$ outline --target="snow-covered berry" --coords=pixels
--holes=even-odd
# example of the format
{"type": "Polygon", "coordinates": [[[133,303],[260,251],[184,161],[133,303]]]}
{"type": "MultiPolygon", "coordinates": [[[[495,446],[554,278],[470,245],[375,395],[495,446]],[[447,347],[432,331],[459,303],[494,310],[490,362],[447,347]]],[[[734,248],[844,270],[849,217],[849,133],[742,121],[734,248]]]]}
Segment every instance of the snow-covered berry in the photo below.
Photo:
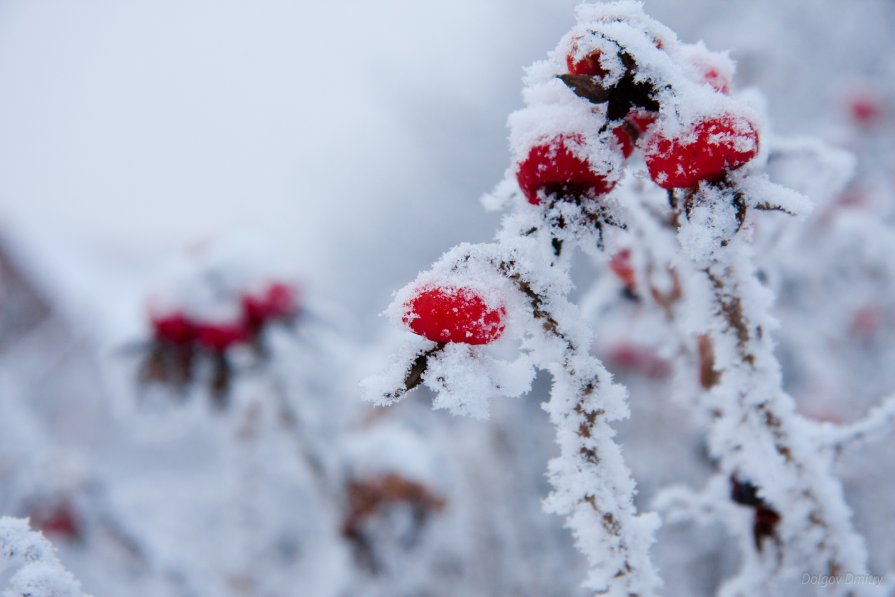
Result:
{"type": "Polygon", "coordinates": [[[566,63],[569,74],[575,75],[596,76],[605,76],[608,72],[600,65],[600,58],[601,54],[600,50],[595,50],[582,57],[578,57],[579,51],[579,40],[576,39],[572,41],[570,52],[566,55],[566,63]]]}
{"type": "Polygon", "coordinates": [[[741,167],[757,155],[759,148],[759,135],[753,124],[743,117],[727,114],[702,120],[676,138],[668,138],[657,131],[647,139],[644,155],[651,178],[660,186],[667,189],[690,187],[701,181],[718,179],[727,171],[741,167]]]}
{"type": "Polygon", "coordinates": [[[585,140],[583,135],[575,133],[556,136],[546,142],[532,147],[527,156],[517,167],[516,176],[520,188],[530,203],[536,205],[540,203],[542,194],[574,199],[595,198],[611,191],[615,183],[604,168],[589,161],[585,154],[585,140]]]}
{"type": "Polygon", "coordinates": [[[486,344],[498,339],[505,329],[505,309],[501,306],[491,306],[480,293],[468,288],[435,287],[422,290],[404,305],[403,321],[415,333],[436,342],[450,342],[477,345],[486,344]]]}

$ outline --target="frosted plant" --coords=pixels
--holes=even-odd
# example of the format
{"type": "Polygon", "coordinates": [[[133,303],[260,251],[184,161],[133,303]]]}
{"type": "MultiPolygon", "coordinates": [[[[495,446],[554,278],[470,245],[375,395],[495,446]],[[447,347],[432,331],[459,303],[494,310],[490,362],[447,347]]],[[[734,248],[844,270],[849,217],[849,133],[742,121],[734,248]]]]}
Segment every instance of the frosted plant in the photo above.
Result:
{"type": "Polygon", "coordinates": [[[79,581],[59,563],[54,547],[41,534],[30,529],[27,520],[5,517],[0,519],[0,570],[16,569],[9,579],[8,587],[3,593],[3,597],[91,597],[81,590],[79,581]]]}
{"type": "MultiPolygon", "coordinates": [[[[93,363],[92,344],[73,341],[51,327],[0,346],[0,506],[51,537],[66,567],[96,594],[155,596],[373,597],[468,596],[561,597],[584,594],[577,584],[606,595],[807,595],[820,589],[802,576],[842,579],[875,571],[892,576],[890,445],[895,414],[895,378],[895,301],[889,140],[894,120],[882,75],[873,94],[848,98],[853,125],[840,139],[860,160],[814,140],[779,138],[767,121],[760,93],[737,89],[732,60],[699,44],[685,44],[631,2],[581,7],[575,28],[525,76],[525,107],[510,118],[512,163],[485,205],[506,215],[493,242],[456,247],[397,295],[389,311],[400,350],[385,367],[380,346],[363,351],[346,339],[365,329],[274,265],[284,252],[205,251],[151,292],[143,317],[138,369],[110,400],[71,354],[93,363]],[[469,416],[449,419],[419,399],[376,410],[357,402],[353,370],[369,359],[383,372],[365,385],[374,402],[393,405],[416,387],[433,396],[434,407],[469,416]]],[[[742,40],[743,75],[774,83],[773,61],[818,38],[857,68],[874,66],[843,34],[848,11],[826,0],[809,12],[767,0],[742,3],[745,19],[732,19],[713,2],[687,1],[688,20],[714,40],[742,40]],[[767,44],[775,27],[786,29],[786,45],[767,44]]],[[[40,595],[59,568],[18,559],[0,578],[14,595],[40,595]]],[[[805,80],[781,85],[809,113],[824,102],[807,96],[835,74],[835,62],[817,57],[805,80]]],[[[837,580],[823,594],[887,594],[893,586],[837,580]]],[[[373,276],[341,280],[343,293],[379,292],[373,276]]],[[[881,61],[886,37],[866,44],[881,61]]],[[[110,303],[121,303],[112,286],[98,284],[110,303]]],[[[381,274],[382,259],[372,256],[370,274],[381,274]]],[[[329,263],[331,251],[301,257],[329,263]]],[[[332,250],[346,250],[332,230],[332,250]]],[[[322,199],[308,194],[310,210],[322,199]]]]}
{"type": "MultiPolygon", "coordinates": [[[[828,447],[876,433],[891,423],[889,402],[863,422],[836,430],[800,416],[785,389],[774,345],[773,293],[756,268],[756,253],[774,245],[788,218],[811,211],[805,195],[776,183],[767,175],[769,154],[784,158],[794,150],[770,135],[757,93],[732,94],[734,62],[700,44],[682,44],[671,31],[645,15],[639,2],[580,6],[577,23],[545,61],[530,66],[524,84],[525,107],[509,118],[513,164],[485,206],[508,211],[493,243],[456,246],[397,295],[386,313],[412,333],[388,371],[364,383],[368,395],[376,404],[390,405],[421,384],[434,393],[434,407],[484,418],[492,396],[519,396],[530,389],[535,370],[549,370],[554,380],[546,407],[555,426],[561,455],[548,465],[554,490],[544,505],[563,516],[591,565],[586,585],[601,595],[650,595],[661,586],[648,552],[658,523],[654,515],[635,513],[635,486],[608,423],[628,416],[624,393],[590,351],[596,333],[587,322],[612,302],[602,278],[577,306],[570,301],[572,256],[578,249],[602,267],[609,252],[613,273],[624,283],[626,296],[641,303],[640,317],[675,369],[674,390],[706,427],[709,454],[717,470],[694,510],[720,517],[743,506],[754,510],[750,524],[730,523],[743,551],[739,573],[720,588],[721,595],[755,595],[777,590],[806,570],[827,577],[868,576],[866,547],[853,527],[828,447]]],[[[841,594],[879,594],[880,587],[835,584],[841,594]]],[[[674,501],[672,492],[655,502],[663,508],[674,501]]]]}
{"type": "Polygon", "coordinates": [[[161,287],[153,290],[148,307],[151,324],[151,339],[140,371],[143,382],[158,382],[186,392],[198,378],[211,390],[210,394],[219,406],[225,406],[233,376],[240,362],[244,369],[265,359],[270,329],[292,325],[299,314],[299,289],[295,281],[257,254],[253,255],[237,245],[199,247],[172,268],[161,287]]]}

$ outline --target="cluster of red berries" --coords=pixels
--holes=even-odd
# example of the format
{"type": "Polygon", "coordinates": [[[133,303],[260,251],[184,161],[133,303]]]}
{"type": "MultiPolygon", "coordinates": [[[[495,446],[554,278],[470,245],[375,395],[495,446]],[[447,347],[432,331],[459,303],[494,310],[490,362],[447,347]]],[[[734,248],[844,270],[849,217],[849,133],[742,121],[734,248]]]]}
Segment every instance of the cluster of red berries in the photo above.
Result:
{"type": "MultiPolygon", "coordinates": [[[[608,146],[627,160],[643,138],[642,151],[651,178],[660,186],[667,189],[692,187],[702,181],[718,181],[729,171],[743,166],[758,154],[759,142],[757,130],[749,120],[739,115],[728,113],[706,117],[684,128],[679,136],[668,138],[654,128],[660,106],[654,99],[655,91],[634,80],[631,70],[611,89],[600,86],[609,73],[600,50],[580,55],[581,40],[576,38],[566,59],[567,75],[560,76],[578,95],[596,103],[610,102],[608,113],[624,116],[608,123],[612,128],[608,146]],[[582,78],[592,82],[580,88],[582,78]],[[600,93],[587,95],[595,87],[600,93]]],[[[515,172],[519,188],[530,204],[537,205],[549,198],[577,201],[596,199],[610,192],[618,180],[604,160],[599,162],[589,157],[587,131],[559,134],[533,146],[517,165],[515,172]]],[[[505,308],[489,305],[482,295],[469,288],[431,287],[422,289],[403,305],[403,322],[415,333],[438,343],[486,344],[498,339],[504,330],[505,308]]],[[[729,94],[730,82],[708,55],[694,66],[716,93],[729,94]]],[[[633,296],[636,283],[629,252],[622,251],[612,259],[612,268],[633,296]]]]}
{"type": "Polygon", "coordinates": [[[290,323],[299,312],[295,287],[282,282],[272,282],[257,291],[244,291],[235,295],[234,317],[224,320],[200,317],[183,309],[174,309],[161,313],[150,313],[152,339],[149,352],[143,366],[143,380],[162,382],[174,386],[184,386],[192,380],[197,357],[209,356],[212,363],[211,389],[215,395],[224,395],[229,387],[230,367],[227,357],[228,351],[238,346],[250,346],[263,355],[261,341],[264,331],[274,323],[290,323]]]}
{"type": "MultiPolygon", "coordinates": [[[[613,147],[626,158],[632,155],[639,139],[644,136],[643,153],[651,178],[665,189],[692,187],[702,181],[712,181],[723,177],[726,172],[743,166],[758,153],[759,143],[757,130],[749,120],[741,116],[729,113],[705,117],[684,128],[679,136],[671,138],[650,130],[658,116],[658,112],[632,103],[620,123],[612,127],[613,147]]],[[[534,146],[517,166],[516,175],[520,189],[529,202],[537,206],[546,195],[577,200],[594,199],[611,191],[617,178],[611,176],[604,165],[589,160],[584,150],[585,132],[560,134],[534,146]]],[[[582,57],[578,56],[578,40],[565,60],[569,76],[591,78],[599,84],[608,73],[601,63],[601,52],[597,50],[582,57]]],[[[705,65],[699,69],[705,82],[719,93],[729,94],[729,83],[717,66],[705,65]]],[[[596,102],[612,101],[612,92],[607,90],[596,102]]]]}
{"type": "Polygon", "coordinates": [[[276,321],[287,321],[295,315],[297,306],[295,292],[292,286],[279,282],[273,282],[257,293],[245,292],[239,296],[240,306],[237,317],[226,321],[204,320],[200,317],[191,316],[180,310],[175,310],[162,314],[152,314],[151,319],[154,340],[160,343],[181,346],[193,346],[215,353],[222,353],[234,345],[249,343],[258,338],[265,326],[276,321]]]}

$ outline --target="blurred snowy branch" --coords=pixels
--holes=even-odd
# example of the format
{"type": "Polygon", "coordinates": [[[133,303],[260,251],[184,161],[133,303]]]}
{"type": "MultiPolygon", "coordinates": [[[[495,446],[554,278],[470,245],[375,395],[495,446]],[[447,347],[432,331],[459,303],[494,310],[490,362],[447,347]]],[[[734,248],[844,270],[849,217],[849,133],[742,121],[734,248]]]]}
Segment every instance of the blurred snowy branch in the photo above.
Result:
{"type": "Polygon", "coordinates": [[[874,407],[861,419],[852,423],[840,425],[828,423],[818,423],[817,441],[823,446],[830,448],[838,452],[844,449],[858,447],[862,444],[876,441],[891,436],[895,427],[895,396],[889,396],[874,407]]]}

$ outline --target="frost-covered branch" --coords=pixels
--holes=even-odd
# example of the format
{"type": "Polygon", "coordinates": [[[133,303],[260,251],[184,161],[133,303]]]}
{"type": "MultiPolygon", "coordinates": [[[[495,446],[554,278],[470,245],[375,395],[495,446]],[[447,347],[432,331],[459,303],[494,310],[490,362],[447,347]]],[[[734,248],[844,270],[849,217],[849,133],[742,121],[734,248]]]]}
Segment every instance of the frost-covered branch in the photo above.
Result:
{"type": "Polygon", "coordinates": [[[701,273],[702,290],[712,293],[714,308],[706,331],[713,342],[714,370],[718,372],[718,380],[707,388],[701,403],[711,414],[710,446],[724,472],[744,476],[760,487],[763,495],[783,516],[778,532],[781,554],[764,560],[765,571],[772,575],[780,567],[776,557],[786,557],[788,566],[803,565],[834,577],[847,570],[857,574],[866,574],[866,554],[862,541],[851,527],[849,510],[844,501],[840,484],[831,474],[829,460],[818,453],[805,436],[806,426],[795,413],[794,401],[781,390],[781,376],[769,335],[773,325],[767,313],[769,297],[755,278],[747,254],[739,243],[733,242],[711,252],[707,259],[695,259],[701,273]]]}
{"type": "Polygon", "coordinates": [[[763,586],[759,580],[793,573],[801,565],[834,577],[845,571],[866,574],[866,556],[861,538],[851,528],[849,511],[844,502],[840,483],[832,476],[828,459],[810,442],[810,424],[796,415],[793,400],[782,391],[780,371],[769,335],[775,324],[768,314],[772,297],[756,278],[747,240],[739,233],[751,203],[742,186],[774,191],[768,184],[736,176],[718,184],[702,183],[699,188],[671,192],[671,219],[647,224],[643,219],[649,212],[632,208],[630,224],[641,244],[637,249],[667,264],[682,281],[683,291],[674,301],[654,300],[656,307],[667,313],[681,335],[680,345],[691,343],[689,363],[698,362],[698,402],[710,422],[710,449],[724,475],[748,478],[783,517],[766,536],[771,542],[756,540],[755,549],[738,576],[726,585],[726,595],[747,595],[763,586]],[[683,261],[658,257],[667,251],[669,234],[677,235],[683,261]],[[667,228],[665,244],[656,238],[664,222],[678,223],[679,229],[667,228]]]}
{"type": "MultiPolygon", "coordinates": [[[[474,246],[464,245],[449,252],[436,265],[398,295],[392,314],[429,338],[428,342],[417,344],[402,366],[367,384],[371,397],[390,403],[420,382],[436,393],[436,404],[458,413],[486,415],[490,395],[518,395],[530,387],[534,367],[552,372],[554,380],[550,401],[544,405],[556,427],[560,453],[548,466],[554,490],[546,504],[551,511],[564,515],[580,549],[588,556],[591,567],[587,585],[600,593],[612,595],[653,595],[659,582],[648,555],[657,521],[653,516],[637,515],[633,504],[634,484],[608,423],[628,416],[624,390],[613,383],[606,369],[587,351],[590,335],[576,307],[565,298],[570,286],[567,274],[568,261],[556,259],[550,219],[545,222],[540,211],[529,209],[509,220],[498,236],[503,242],[474,246]],[[514,361],[503,361],[491,355],[485,345],[499,340],[505,344],[512,339],[521,344],[522,354],[514,361]],[[488,306],[479,308],[478,297],[488,306]],[[483,341],[476,344],[461,340],[483,341]]],[[[573,211],[566,211],[569,227],[576,227],[573,211]]],[[[578,221],[590,222],[590,217],[580,212],[578,221]]]]}
{"type": "Polygon", "coordinates": [[[818,424],[819,429],[818,440],[821,444],[838,451],[861,444],[873,442],[891,435],[895,429],[895,396],[890,396],[883,400],[861,419],[848,425],[818,424]]]}
{"type": "Polygon", "coordinates": [[[91,597],[81,590],[79,581],[61,565],[58,559],[55,549],[41,534],[30,529],[27,520],[3,517],[0,520],[0,555],[2,559],[0,570],[11,567],[17,569],[10,578],[8,587],[3,593],[4,597],[91,597]]]}
{"type": "Polygon", "coordinates": [[[699,524],[705,524],[714,520],[726,520],[734,507],[726,498],[729,491],[729,480],[720,475],[714,475],[702,490],[696,491],[684,485],[673,485],[665,487],[652,499],[651,506],[663,516],[663,521],[672,524],[679,522],[695,522],[699,524]]]}

